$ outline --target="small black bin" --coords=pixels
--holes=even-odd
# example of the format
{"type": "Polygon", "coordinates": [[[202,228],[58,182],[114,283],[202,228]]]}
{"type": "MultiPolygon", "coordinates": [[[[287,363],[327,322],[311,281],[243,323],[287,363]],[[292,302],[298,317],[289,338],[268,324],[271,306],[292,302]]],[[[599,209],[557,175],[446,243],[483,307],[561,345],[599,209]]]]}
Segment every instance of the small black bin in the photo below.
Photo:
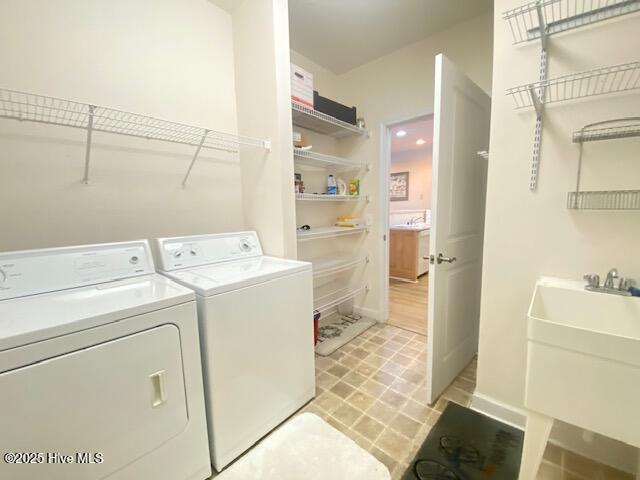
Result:
{"type": "Polygon", "coordinates": [[[320,96],[317,91],[314,90],[314,108],[315,110],[326,114],[348,123],[356,125],[356,107],[348,107],[325,97],[320,96]]]}

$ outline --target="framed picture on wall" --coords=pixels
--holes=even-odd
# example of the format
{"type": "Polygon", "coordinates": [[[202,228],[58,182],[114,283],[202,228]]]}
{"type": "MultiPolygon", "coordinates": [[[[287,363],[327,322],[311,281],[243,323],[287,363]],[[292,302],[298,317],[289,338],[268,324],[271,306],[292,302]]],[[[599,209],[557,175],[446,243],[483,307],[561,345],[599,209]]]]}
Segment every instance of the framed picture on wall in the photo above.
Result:
{"type": "Polygon", "coordinates": [[[390,201],[408,201],[409,183],[409,172],[399,172],[395,173],[390,173],[390,201]]]}

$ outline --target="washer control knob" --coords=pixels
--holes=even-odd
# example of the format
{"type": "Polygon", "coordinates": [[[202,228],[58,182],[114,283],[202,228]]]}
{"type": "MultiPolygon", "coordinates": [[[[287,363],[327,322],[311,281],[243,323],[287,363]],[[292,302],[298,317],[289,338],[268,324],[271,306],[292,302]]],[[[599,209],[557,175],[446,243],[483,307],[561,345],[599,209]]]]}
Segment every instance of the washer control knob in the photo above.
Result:
{"type": "Polygon", "coordinates": [[[247,252],[251,251],[252,247],[249,241],[245,238],[243,238],[240,242],[240,247],[241,251],[246,252],[247,252]]]}

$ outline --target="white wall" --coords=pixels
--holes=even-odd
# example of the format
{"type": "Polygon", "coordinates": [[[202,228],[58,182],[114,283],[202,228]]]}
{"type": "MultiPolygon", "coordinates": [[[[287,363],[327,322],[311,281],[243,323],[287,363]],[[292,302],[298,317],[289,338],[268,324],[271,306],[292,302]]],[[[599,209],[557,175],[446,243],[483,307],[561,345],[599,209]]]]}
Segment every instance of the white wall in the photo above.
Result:
{"type": "Polygon", "coordinates": [[[432,152],[429,148],[428,150],[411,150],[403,152],[393,152],[391,156],[390,173],[405,172],[409,172],[409,198],[405,201],[394,201],[390,202],[390,212],[401,210],[424,210],[431,209],[432,156],[432,152]]]}
{"type": "MultiPolygon", "coordinates": [[[[512,408],[520,408],[523,404],[526,358],[526,314],[535,281],[541,274],[577,279],[587,272],[604,273],[615,265],[625,277],[640,278],[640,257],[633,254],[640,234],[640,213],[636,211],[622,212],[569,211],[565,206],[567,193],[575,187],[578,148],[570,141],[572,132],[588,123],[617,117],[637,115],[640,105],[640,96],[636,94],[603,97],[549,106],[546,111],[538,190],[534,194],[528,190],[529,171],[535,119],[532,111],[516,112],[504,92],[509,87],[538,80],[539,44],[513,46],[508,24],[500,18],[502,12],[521,4],[520,0],[496,0],[495,5],[495,25],[492,122],[489,166],[477,394],[512,408]]],[[[636,60],[640,48],[640,16],[634,14],[551,38],[549,77],[636,60]]],[[[637,141],[585,146],[588,188],[640,187],[640,165],[637,161],[637,141]]],[[[568,441],[574,439],[569,447],[584,452],[590,450],[593,457],[631,470],[635,459],[635,451],[580,445],[576,435],[555,432],[568,441]]],[[[603,318],[603,322],[616,320],[603,318]]]]}
{"type": "Polygon", "coordinates": [[[236,80],[239,130],[244,134],[271,140],[273,150],[269,153],[255,149],[246,149],[241,152],[243,201],[246,224],[259,233],[266,254],[291,258],[296,258],[297,252],[295,229],[295,200],[293,186],[294,179],[290,95],[290,67],[287,0],[245,0],[233,12],[234,43],[236,63],[236,80]]]}
{"type": "MultiPolygon", "coordinates": [[[[3,2],[0,18],[0,83],[2,87],[83,101],[233,133],[236,129],[236,104],[231,16],[205,0],[115,0],[108,2],[97,0],[11,0],[3,2]]],[[[84,159],[84,132],[0,119],[0,250],[123,240],[133,238],[214,232],[244,228],[239,162],[236,156],[204,151],[185,190],[179,186],[195,149],[95,133],[90,186],[81,183],[84,159]]]]}

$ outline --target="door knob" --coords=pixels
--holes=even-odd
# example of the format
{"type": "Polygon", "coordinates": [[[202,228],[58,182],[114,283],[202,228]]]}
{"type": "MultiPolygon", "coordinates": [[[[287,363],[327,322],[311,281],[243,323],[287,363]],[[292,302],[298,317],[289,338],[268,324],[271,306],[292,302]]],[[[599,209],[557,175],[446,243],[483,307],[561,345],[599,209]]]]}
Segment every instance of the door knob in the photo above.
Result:
{"type": "Polygon", "coordinates": [[[451,263],[453,263],[455,260],[456,262],[456,257],[446,257],[441,253],[439,253],[437,259],[437,263],[440,264],[444,262],[451,263]]]}

